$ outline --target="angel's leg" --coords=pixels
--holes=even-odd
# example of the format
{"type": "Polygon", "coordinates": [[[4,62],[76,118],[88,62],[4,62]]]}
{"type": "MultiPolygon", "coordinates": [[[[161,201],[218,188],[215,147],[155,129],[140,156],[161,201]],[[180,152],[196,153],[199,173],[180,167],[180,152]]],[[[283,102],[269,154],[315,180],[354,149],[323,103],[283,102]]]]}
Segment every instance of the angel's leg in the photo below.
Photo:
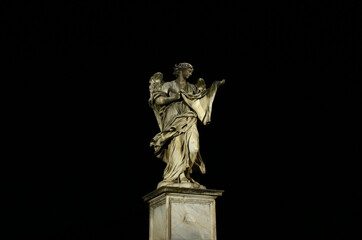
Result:
{"type": "Polygon", "coordinates": [[[189,151],[189,156],[190,160],[189,163],[189,167],[186,171],[186,177],[192,182],[197,183],[196,181],[192,179],[190,175],[192,171],[192,168],[198,156],[199,152],[199,134],[195,124],[190,130],[190,135],[188,143],[189,151]]]}

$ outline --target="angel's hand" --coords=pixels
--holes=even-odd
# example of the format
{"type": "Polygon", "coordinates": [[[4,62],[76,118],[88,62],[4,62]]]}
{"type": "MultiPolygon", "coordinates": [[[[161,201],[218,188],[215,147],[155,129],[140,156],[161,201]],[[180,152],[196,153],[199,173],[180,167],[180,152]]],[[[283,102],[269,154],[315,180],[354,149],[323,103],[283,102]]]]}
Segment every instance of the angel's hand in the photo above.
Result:
{"type": "Polygon", "coordinates": [[[219,81],[219,86],[221,86],[225,84],[226,80],[225,79],[221,79],[223,80],[219,81]]]}
{"type": "Polygon", "coordinates": [[[181,97],[181,92],[179,92],[175,94],[174,98],[176,101],[180,99],[181,97]]]}

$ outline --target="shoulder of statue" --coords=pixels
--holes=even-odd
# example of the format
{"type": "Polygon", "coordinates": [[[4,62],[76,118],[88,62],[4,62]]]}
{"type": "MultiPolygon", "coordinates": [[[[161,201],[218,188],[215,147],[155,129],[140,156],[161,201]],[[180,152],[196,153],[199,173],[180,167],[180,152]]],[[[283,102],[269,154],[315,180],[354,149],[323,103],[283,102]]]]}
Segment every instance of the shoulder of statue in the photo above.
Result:
{"type": "Polygon", "coordinates": [[[186,85],[190,86],[194,86],[194,84],[188,81],[186,81],[186,85]]]}
{"type": "Polygon", "coordinates": [[[166,82],[163,84],[163,88],[167,88],[167,89],[171,87],[172,85],[173,87],[173,81],[168,81],[170,82],[166,82]]]}
{"type": "Polygon", "coordinates": [[[167,93],[168,93],[170,88],[173,88],[174,84],[173,81],[168,81],[170,82],[164,82],[164,85],[163,83],[161,91],[167,93]]]}

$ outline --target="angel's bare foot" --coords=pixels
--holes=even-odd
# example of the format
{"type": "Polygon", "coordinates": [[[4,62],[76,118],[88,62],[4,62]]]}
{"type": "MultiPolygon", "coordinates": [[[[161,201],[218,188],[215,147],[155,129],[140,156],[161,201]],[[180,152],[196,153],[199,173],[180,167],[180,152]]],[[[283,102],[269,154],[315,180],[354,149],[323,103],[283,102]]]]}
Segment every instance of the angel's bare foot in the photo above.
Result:
{"type": "Polygon", "coordinates": [[[191,182],[190,181],[188,178],[188,177],[185,176],[185,173],[182,173],[179,178],[181,183],[187,182],[191,182]]]}
{"type": "Polygon", "coordinates": [[[189,182],[194,183],[200,185],[199,183],[192,178],[191,179],[190,172],[191,171],[187,171],[186,176],[189,181],[189,182]]]}

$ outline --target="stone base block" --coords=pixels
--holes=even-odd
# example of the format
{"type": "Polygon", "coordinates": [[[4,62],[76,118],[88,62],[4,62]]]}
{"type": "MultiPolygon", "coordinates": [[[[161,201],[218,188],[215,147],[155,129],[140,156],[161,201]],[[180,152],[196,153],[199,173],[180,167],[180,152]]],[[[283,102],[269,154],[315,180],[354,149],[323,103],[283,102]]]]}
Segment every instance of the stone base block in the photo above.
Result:
{"type": "Polygon", "coordinates": [[[216,226],[215,203],[215,199],[223,194],[223,190],[201,189],[182,188],[172,187],[162,187],[144,196],[144,200],[148,202],[150,207],[149,232],[149,240],[216,240],[216,226]]]}

